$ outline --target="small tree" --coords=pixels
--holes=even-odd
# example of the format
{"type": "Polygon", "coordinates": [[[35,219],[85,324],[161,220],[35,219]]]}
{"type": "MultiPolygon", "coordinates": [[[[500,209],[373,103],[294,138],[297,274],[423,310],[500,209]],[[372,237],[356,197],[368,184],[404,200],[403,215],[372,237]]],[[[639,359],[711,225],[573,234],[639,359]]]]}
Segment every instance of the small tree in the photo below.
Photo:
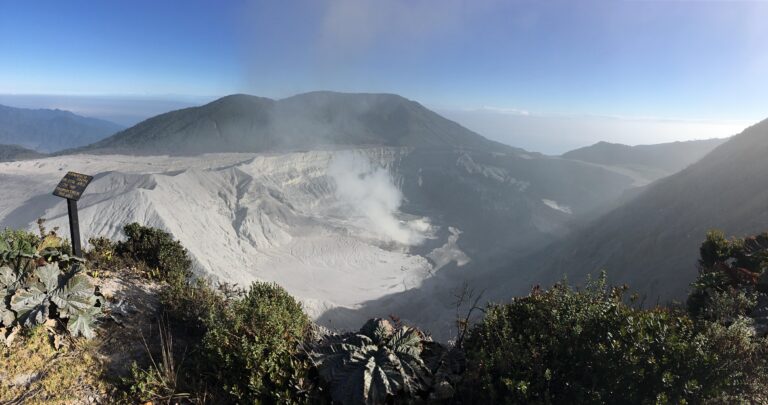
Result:
{"type": "Polygon", "coordinates": [[[286,403],[300,401],[302,382],[308,368],[307,362],[297,358],[298,348],[309,327],[309,321],[298,302],[283,289],[275,284],[254,283],[242,299],[232,300],[224,307],[211,313],[206,323],[207,331],[203,339],[203,347],[209,362],[209,367],[222,387],[239,402],[253,403],[258,402],[286,403]]]}
{"type": "Polygon", "coordinates": [[[727,239],[722,231],[709,231],[700,248],[699,274],[693,285],[687,303],[691,315],[698,319],[729,324],[744,316],[749,316],[757,305],[758,297],[765,294],[767,286],[765,271],[768,266],[768,233],[750,237],[727,239]]]}
{"type": "Polygon", "coordinates": [[[490,306],[483,321],[472,329],[466,341],[467,369],[460,396],[469,403],[663,403],[696,402],[719,393],[726,381],[714,371],[714,360],[706,351],[710,349],[707,339],[697,332],[694,324],[684,313],[662,308],[643,310],[630,307],[623,302],[625,288],[607,288],[604,277],[580,291],[561,283],[546,291],[535,290],[529,296],[514,299],[508,304],[490,306]]]}
{"type": "Polygon", "coordinates": [[[183,284],[191,274],[190,270],[192,263],[185,248],[168,233],[160,229],[142,226],[136,223],[132,223],[124,227],[124,232],[126,236],[126,241],[117,243],[115,250],[119,255],[147,266],[147,274],[150,278],[168,282],[170,284],[183,284]]]}

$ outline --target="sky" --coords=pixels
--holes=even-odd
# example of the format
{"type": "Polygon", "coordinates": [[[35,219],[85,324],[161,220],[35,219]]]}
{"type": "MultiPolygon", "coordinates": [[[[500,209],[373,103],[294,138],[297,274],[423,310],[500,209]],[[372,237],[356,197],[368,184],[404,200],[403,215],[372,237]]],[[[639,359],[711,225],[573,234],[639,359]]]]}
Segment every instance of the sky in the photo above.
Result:
{"type": "Polygon", "coordinates": [[[248,1],[244,0],[29,1],[0,0],[0,102],[21,107],[58,107],[78,113],[112,119],[126,125],[168,109],[203,103],[234,92],[278,98],[313,90],[396,93],[415,100],[487,136],[533,150],[555,153],[603,140],[635,144],[729,136],[768,115],[768,1],[542,0],[362,0],[248,1]]]}

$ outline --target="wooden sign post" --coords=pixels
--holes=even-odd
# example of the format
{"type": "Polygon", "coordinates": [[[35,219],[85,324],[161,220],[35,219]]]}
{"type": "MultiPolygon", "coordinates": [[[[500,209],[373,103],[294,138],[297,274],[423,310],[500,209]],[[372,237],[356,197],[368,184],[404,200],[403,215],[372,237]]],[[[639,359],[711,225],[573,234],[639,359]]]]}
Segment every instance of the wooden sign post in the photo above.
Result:
{"type": "Polygon", "coordinates": [[[74,256],[78,257],[82,257],[82,251],[80,238],[78,212],[77,207],[77,202],[80,198],[88,185],[94,177],[74,172],[68,172],[54,190],[53,195],[67,199],[68,213],[70,229],[71,242],[74,256]]]}

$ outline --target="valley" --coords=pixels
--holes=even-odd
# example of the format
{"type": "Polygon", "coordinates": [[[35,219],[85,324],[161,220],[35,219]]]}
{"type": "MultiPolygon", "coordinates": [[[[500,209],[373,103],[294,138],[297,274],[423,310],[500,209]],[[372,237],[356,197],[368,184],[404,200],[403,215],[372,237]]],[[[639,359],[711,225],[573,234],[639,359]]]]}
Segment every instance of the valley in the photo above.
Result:
{"type": "MultiPolygon", "coordinates": [[[[197,275],[221,283],[244,286],[258,280],[278,283],[301,300],[308,314],[330,328],[351,328],[372,317],[393,314],[428,329],[440,339],[451,335],[454,291],[465,284],[488,290],[487,299],[504,299],[527,292],[535,284],[554,281],[563,274],[583,275],[600,269],[581,265],[566,270],[561,267],[545,267],[532,258],[541,252],[552,261],[551,249],[643,191],[638,186],[655,180],[648,173],[668,173],[676,168],[646,160],[639,172],[631,151],[616,161],[604,161],[582,154],[575,159],[548,156],[494,143],[399,96],[318,92],[277,101],[240,95],[226,97],[206,105],[161,115],[86,148],[28,160],[0,163],[0,180],[9,194],[0,203],[0,227],[34,229],[38,217],[46,218],[51,226],[67,229],[65,202],[49,194],[61,175],[71,170],[96,176],[80,204],[83,240],[100,235],[119,240],[124,224],[135,222],[169,231],[189,250],[197,275]],[[218,141],[203,128],[214,122],[221,130],[218,141]],[[284,111],[302,112],[299,121],[286,120],[284,111]],[[205,144],[219,153],[194,153],[205,144]],[[308,139],[315,139],[312,148],[297,148],[308,139]],[[176,146],[177,153],[165,154],[176,146]],[[294,130],[285,129],[292,121],[294,130]]],[[[687,149],[676,144],[665,162],[687,149]]]]}

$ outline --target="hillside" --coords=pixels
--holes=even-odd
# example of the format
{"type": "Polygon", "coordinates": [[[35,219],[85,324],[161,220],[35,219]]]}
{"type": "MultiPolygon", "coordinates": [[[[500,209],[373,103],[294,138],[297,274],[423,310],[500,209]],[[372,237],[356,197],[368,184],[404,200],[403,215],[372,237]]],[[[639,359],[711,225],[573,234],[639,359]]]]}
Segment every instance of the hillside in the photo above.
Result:
{"type": "Polygon", "coordinates": [[[122,129],[119,125],[107,121],[79,116],[68,111],[44,109],[28,109],[9,107],[0,105],[0,144],[17,145],[40,152],[48,153],[87,145],[100,140],[122,129]]]}
{"type": "Polygon", "coordinates": [[[246,95],[231,95],[202,106],[174,111],[154,117],[83,149],[89,152],[114,152],[140,154],[173,154],[177,155],[222,152],[246,152],[291,151],[344,146],[394,146],[509,151],[514,149],[489,140],[427,109],[418,103],[393,94],[357,94],[326,92],[312,92],[278,100],[246,95]]]}
{"type": "Polygon", "coordinates": [[[582,280],[587,273],[596,273],[601,269],[607,269],[609,278],[618,283],[629,283],[648,295],[651,300],[680,299],[684,297],[697,272],[696,263],[697,249],[708,229],[718,228],[730,235],[743,235],[757,233],[768,228],[768,164],[765,157],[768,152],[768,119],[749,128],[716,148],[698,162],[679,172],[651,185],[630,202],[607,214],[593,224],[535,255],[526,262],[540,273],[532,274],[531,279],[544,284],[556,280],[566,273],[571,280],[582,280]]]}
{"type": "Polygon", "coordinates": [[[677,172],[694,163],[718,146],[726,141],[726,139],[710,139],[702,140],[633,146],[604,142],[600,142],[593,145],[568,152],[560,156],[564,158],[597,164],[636,175],[640,183],[647,183],[677,172]]]}
{"type": "Polygon", "coordinates": [[[185,157],[106,155],[72,155],[0,165],[0,182],[8,192],[7,198],[0,199],[0,227],[35,229],[38,216],[47,218],[51,226],[67,227],[66,202],[50,194],[64,172],[74,170],[96,176],[80,201],[80,225],[84,240],[94,236],[119,237],[123,224],[136,221],[165,229],[186,244],[198,273],[242,286],[256,280],[277,282],[301,299],[310,315],[336,327],[353,327],[368,317],[396,313],[430,329],[437,336],[447,336],[453,326],[450,317],[431,315],[423,304],[409,300],[389,301],[361,307],[382,297],[404,291],[422,292],[426,281],[436,277],[447,284],[447,293],[429,296],[430,306],[451,306],[451,290],[482,268],[485,257],[506,253],[517,258],[568,233],[572,220],[619,196],[632,180],[592,165],[560,159],[520,154],[380,147],[339,150],[259,154],[222,154],[185,157]],[[353,311],[342,316],[324,317],[325,312],[340,307],[353,311]]]}
{"type": "Polygon", "coordinates": [[[28,159],[40,158],[46,155],[17,145],[8,145],[0,144],[0,162],[6,161],[10,161],[28,159]]]}
{"type": "MultiPolygon", "coordinates": [[[[714,295],[710,283],[691,294],[697,305],[685,309],[641,308],[627,299],[626,290],[609,288],[603,276],[581,289],[562,284],[549,289],[537,289],[497,305],[461,311],[475,295],[464,290],[464,305],[430,308],[433,319],[455,314],[455,328],[447,345],[394,314],[342,330],[318,326],[309,319],[303,306],[281,286],[270,282],[220,286],[192,275],[189,252],[168,233],[134,223],[125,226],[119,242],[103,238],[84,254],[85,265],[72,266],[72,258],[60,252],[68,247],[41,222],[38,234],[9,229],[0,232],[0,379],[0,404],[61,403],[76,405],[124,403],[222,404],[237,403],[306,403],[337,404],[434,403],[453,404],[509,402],[538,404],[542,391],[567,403],[593,403],[592,397],[607,403],[643,403],[661,398],[673,403],[732,403],[745,399],[765,404],[768,384],[766,344],[768,300],[762,284],[732,282],[727,276],[719,281],[730,297],[759,304],[722,307],[722,295],[714,295]],[[527,389],[510,389],[509,381],[525,375],[527,389]]],[[[705,254],[711,266],[718,260],[768,251],[766,243],[744,248],[744,239],[729,243],[715,238],[722,250],[705,254]]],[[[760,269],[760,263],[750,262],[748,274],[760,269]]]]}
{"type": "MultiPolygon", "coordinates": [[[[0,166],[0,180],[12,193],[0,202],[0,227],[34,228],[37,217],[44,216],[55,226],[66,227],[65,202],[50,195],[52,188],[66,170],[75,170],[96,177],[81,201],[80,221],[84,238],[99,235],[116,238],[125,222],[138,222],[167,230],[187,246],[199,274],[243,285],[258,280],[278,282],[301,299],[311,316],[326,325],[353,326],[370,317],[395,312],[431,329],[436,336],[446,336],[453,326],[451,319],[431,315],[429,308],[451,306],[452,291],[466,279],[489,269],[488,260],[504,255],[510,263],[573,232],[575,223],[602,213],[634,186],[634,178],[599,165],[533,153],[492,142],[432,112],[417,103],[394,95],[352,94],[318,92],[277,100],[240,95],[226,97],[209,104],[160,115],[85,149],[37,161],[0,166]],[[407,292],[409,298],[393,301],[385,297],[407,292]],[[432,294],[432,279],[444,290],[432,294]]],[[[527,272],[507,276],[507,282],[517,283],[527,272]]]]}

